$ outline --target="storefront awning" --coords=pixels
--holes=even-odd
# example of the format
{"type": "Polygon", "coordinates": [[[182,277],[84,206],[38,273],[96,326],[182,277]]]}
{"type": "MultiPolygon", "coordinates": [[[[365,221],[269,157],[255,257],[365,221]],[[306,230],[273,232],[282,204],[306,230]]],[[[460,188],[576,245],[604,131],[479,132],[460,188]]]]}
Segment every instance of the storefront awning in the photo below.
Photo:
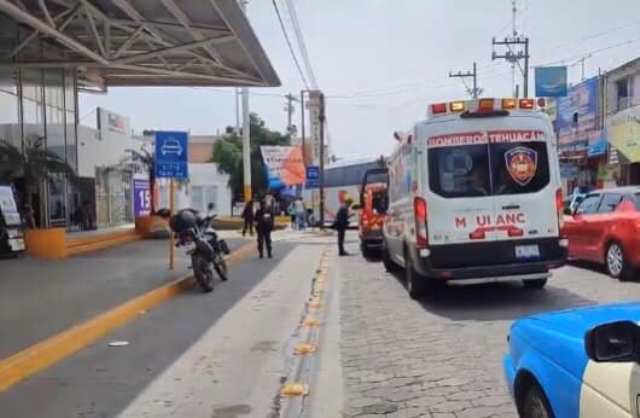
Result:
{"type": "Polygon", "coordinates": [[[280,86],[280,81],[236,0],[26,0],[18,1],[0,0],[0,13],[7,15],[28,30],[9,55],[0,57],[0,65],[23,68],[52,68],[64,67],[77,68],[82,79],[102,88],[119,86],[280,86]],[[39,41],[58,47],[61,54],[47,54],[47,48],[35,48],[39,41]]]}

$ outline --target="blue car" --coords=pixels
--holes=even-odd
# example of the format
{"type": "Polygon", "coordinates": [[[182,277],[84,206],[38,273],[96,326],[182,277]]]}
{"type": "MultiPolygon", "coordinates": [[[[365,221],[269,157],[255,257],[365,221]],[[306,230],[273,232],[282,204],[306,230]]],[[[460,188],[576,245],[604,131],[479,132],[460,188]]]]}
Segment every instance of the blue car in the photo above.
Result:
{"type": "Polygon", "coordinates": [[[504,369],[508,386],[521,418],[640,418],[640,303],[602,305],[534,315],[519,319],[512,325],[508,339],[509,350],[504,359],[504,369]]]}

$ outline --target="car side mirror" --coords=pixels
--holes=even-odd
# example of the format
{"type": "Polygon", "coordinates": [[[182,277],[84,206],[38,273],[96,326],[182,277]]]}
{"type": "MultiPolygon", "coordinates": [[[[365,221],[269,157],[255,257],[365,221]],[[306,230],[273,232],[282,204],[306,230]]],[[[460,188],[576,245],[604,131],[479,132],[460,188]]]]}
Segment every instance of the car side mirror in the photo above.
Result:
{"type": "Polygon", "coordinates": [[[585,347],[588,357],[595,362],[631,362],[640,360],[640,326],[633,322],[629,321],[619,321],[598,326],[588,331],[585,337],[585,347]]]}
{"type": "Polygon", "coordinates": [[[565,215],[572,216],[574,212],[570,209],[572,208],[565,208],[563,212],[564,214],[565,215]]]}
{"type": "Polygon", "coordinates": [[[208,209],[209,211],[213,211],[215,208],[215,204],[212,202],[211,201],[208,205],[208,209]]]}

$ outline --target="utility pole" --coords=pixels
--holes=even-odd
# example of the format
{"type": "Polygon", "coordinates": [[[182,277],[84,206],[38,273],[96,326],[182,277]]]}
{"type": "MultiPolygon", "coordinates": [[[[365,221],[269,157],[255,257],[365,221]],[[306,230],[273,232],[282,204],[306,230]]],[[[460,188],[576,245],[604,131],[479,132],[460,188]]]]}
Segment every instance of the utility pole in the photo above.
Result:
{"type": "Polygon", "coordinates": [[[325,101],[324,94],[320,92],[320,108],[319,112],[320,132],[320,179],[320,228],[324,231],[325,209],[325,199],[324,180],[325,178],[324,173],[325,161],[324,139],[325,131],[324,126],[326,118],[325,111],[325,101]]]}
{"type": "Polygon", "coordinates": [[[307,164],[306,151],[305,126],[305,118],[304,99],[304,95],[305,91],[301,89],[300,96],[301,119],[301,137],[302,151],[303,161],[306,167],[307,164]]]}
{"type": "Polygon", "coordinates": [[[238,88],[235,88],[235,108],[236,116],[235,131],[236,135],[240,135],[240,92],[238,88]]]}
{"type": "Polygon", "coordinates": [[[449,72],[449,78],[461,78],[467,89],[467,91],[474,99],[478,98],[480,92],[477,86],[477,66],[475,60],[473,63],[473,71],[471,72],[468,71],[464,72],[459,71],[456,73],[449,72]],[[473,79],[473,88],[469,89],[463,79],[470,77],[473,79]]]}
{"type": "MultiPolygon", "coordinates": [[[[243,125],[242,133],[243,139],[243,175],[244,173],[243,189],[244,201],[248,203],[252,198],[251,160],[250,128],[249,97],[249,89],[246,87],[242,87],[242,103],[243,125]]],[[[246,15],[246,7],[249,0],[240,0],[240,5],[242,10],[246,15]]]]}
{"type": "Polygon", "coordinates": [[[524,69],[522,69],[523,77],[523,93],[525,98],[528,98],[529,70],[529,60],[530,56],[529,51],[529,39],[526,37],[515,36],[513,37],[505,37],[504,40],[497,40],[493,37],[492,44],[494,46],[506,46],[508,49],[506,53],[501,55],[496,53],[494,49],[492,53],[492,60],[500,59],[504,59],[513,65],[518,63],[520,60],[524,60],[524,69]],[[524,50],[513,51],[512,46],[524,46],[524,50]]]}
{"type": "Polygon", "coordinates": [[[285,110],[287,113],[287,132],[292,135],[294,134],[294,131],[292,123],[292,115],[295,110],[294,105],[293,107],[293,102],[297,102],[299,100],[292,94],[288,94],[284,96],[287,101],[287,102],[285,106],[285,110]]]}
{"type": "Polygon", "coordinates": [[[587,54],[578,60],[581,64],[581,81],[584,81],[585,79],[585,62],[587,59],[592,57],[592,54],[587,54]]]}
{"type": "Polygon", "coordinates": [[[505,37],[503,41],[496,41],[495,36],[492,41],[492,45],[494,49],[492,53],[492,60],[499,59],[504,59],[511,64],[512,70],[512,86],[515,91],[515,97],[518,97],[519,95],[515,86],[515,69],[516,63],[520,69],[523,75],[523,89],[524,97],[528,98],[529,70],[529,37],[519,36],[516,25],[517,15],[517,7],[516,0],[512,0],[512,33],[511,37],[505,37]],[[508,50],[504,55],[496,54],[495,49],[496,45],[506,46],[508,50]],[[524,50],[513,51],[512,46],[523,46],[524,50]],[[521,67],[519,61],[524,59],[524,68],[521,67]]]}

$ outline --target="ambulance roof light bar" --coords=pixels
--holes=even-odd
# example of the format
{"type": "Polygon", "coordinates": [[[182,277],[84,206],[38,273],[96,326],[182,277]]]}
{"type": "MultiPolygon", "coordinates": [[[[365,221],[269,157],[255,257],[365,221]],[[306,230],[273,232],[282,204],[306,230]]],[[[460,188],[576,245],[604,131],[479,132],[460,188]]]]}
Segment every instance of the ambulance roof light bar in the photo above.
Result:
{"type": "Polygon", "coordinates": [[[502,112],[512,110],[528,110],[545,109],[546,103],[544,98],[533,99],[525,98],[504,98],[500,99],[490,98],[482,98],[466,101],[462,100],[447,102],[434,103],[429,106],[429,115],[438,116],[455,113],[460,113],[462,117],[470,113],[483,113],[502,112]]]}

